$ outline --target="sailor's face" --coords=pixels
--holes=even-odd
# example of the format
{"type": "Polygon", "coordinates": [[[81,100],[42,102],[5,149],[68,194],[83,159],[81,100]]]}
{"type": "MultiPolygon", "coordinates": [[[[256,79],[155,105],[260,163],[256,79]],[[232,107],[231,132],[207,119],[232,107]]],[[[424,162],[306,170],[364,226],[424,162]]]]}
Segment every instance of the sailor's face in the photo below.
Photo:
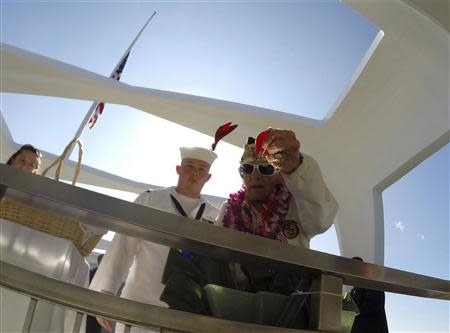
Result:
{"type": "Polygon", "coordinates": [[[201,190],[206,182],[210,179],[211,175],[209,173],[210,165],[203,161],[195,159],[183,159],[180,166],[177,167],[177,172],[179,176],[179,180],[182,186],[189,186],[201,190]]]}
{"type": "Polygon", "coordinates": [[[279,172],[272,175],[263,175],[256,169],[259,164],[267,164],[261,161],[253,163],[255,165],[254,169],[252,173],[248,174],[241,173],[241,177],[246,188],[246,199],[255,204],[263,203],[267,200],[277,184],[279,184],[283,182],[281,174],[279,172]]]}
{"type": "Polygon", "coordinates": [[[38,172],[39,162],[38,158],[35,153],[32,152],[28,150],[23,150],[11,163],[11,167],[18,169],[28,172],[37,174],[36,173],[38,172]]]}

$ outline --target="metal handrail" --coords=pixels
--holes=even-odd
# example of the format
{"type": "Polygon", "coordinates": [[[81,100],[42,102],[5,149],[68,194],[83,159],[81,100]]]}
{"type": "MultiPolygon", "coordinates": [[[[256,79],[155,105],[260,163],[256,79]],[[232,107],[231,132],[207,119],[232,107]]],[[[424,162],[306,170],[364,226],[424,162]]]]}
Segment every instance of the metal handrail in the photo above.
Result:
{"type": "Polygon", "coordinates": [[[157,327],[176,332],[209,333],[234,333],[238,332],[247,333],[306,333],[310,331],[291,329],[230,321],[181,311],[173,310],[105,294],[80,287],[41,275],[4,262],[0,260],[0,285],[12,290],[29,296],[33,299],[39,299],[73,309],[78,312],[86,313],[107,318],[134,326],[139,326],[147,328],[153,328],[157,327]]]}
{"type": "Polygon", "coordinates": [[[189,219],[135,204],[31,174],[28,174],[4,165],[0,165],[0,194],[3,190],[5,197],[20,201],[28,205],[44,209],[77,219],[81,222],[176,248],[183,248],[194,252],[241,263],[264,264],[279,270],[292,270],[312,275],[319,274],[328,274],[342,279],[344,284],[408,295],[450,300],[450,281],[362,262],[290,245],[281,245],[275,241],[201,223],[194,223],[189,219]]]}

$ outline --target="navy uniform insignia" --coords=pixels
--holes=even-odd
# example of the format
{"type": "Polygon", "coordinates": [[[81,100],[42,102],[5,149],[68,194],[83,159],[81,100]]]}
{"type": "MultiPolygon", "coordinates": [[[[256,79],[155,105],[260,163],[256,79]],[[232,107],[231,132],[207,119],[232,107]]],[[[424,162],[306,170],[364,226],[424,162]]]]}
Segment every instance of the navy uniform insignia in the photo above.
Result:
{"type": "Polygon", "coordinates": [[[286,220],[281,223],[281,230],[283,235],[288,239],[295,239],[299,234],[299,228],[296,221],[290,220],[286,220]]]}

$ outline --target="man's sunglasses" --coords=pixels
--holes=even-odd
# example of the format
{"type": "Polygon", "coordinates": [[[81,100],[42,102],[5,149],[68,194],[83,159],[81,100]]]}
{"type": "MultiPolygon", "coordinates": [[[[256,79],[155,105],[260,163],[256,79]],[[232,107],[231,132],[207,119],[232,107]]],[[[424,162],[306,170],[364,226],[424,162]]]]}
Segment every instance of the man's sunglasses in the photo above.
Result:
{"type": "Polygon", "coordinates": [[[254,164],[249,163],[245,163],[240,165],[239,170],[241,176],[249,175],[253,173],[256,168],[261,176],[271,176],[279,172],[279,169],[276,168],[270,164],[266,163],[256,165],[254,164]]]}

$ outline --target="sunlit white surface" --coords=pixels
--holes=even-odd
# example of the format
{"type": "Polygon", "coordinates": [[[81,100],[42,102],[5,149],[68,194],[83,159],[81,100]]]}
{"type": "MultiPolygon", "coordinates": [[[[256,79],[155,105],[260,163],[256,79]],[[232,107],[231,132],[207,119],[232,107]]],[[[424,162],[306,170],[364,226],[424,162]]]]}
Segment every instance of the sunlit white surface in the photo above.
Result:
{"type": "MultiPolygon", "coordinates": [[[[104,6],[100,3],[66,4],[2,3],[2,41],[103,74],[109,73],[140,27],[154,10],[158,12],[132,51],[120,81],[140,86],[200,95],[270,108],[321,120],[332,108],[345,89],[378,32],[378,28],[345,4],[334,0],[326,3],[287,2],[282,4],[268,3],[249,4],[244,2],[230,3],[129,3],[104,6]],[[121,16],[120,24],[115,23],[107,28],[104,21],[92,20],[92,13],[99,10],[109,17],[121,16]],[[55,17],[64,17],[64,24],[54,21],[55,17]],[[92,52],[92,45],[96,45],[101,52],[92,52]],[[124,6],[128,15],[122,15],[124,6]],[[279,19],[283,24],[273,24],[279,19]],[[115,31],[113,41],[111,31],[115,31]]],[[[217,124],[211,124],[209,136],[126,106],[106,104],[105,110],[93,130],[85,130],[81,138],[86,146],[83,163],[137,181],[164,187],[174,185],[176,178],[175,167],[179,162],[178,147],[184,145],[210,147],[217,124]]],[[[9,94],[2,94],[2,111],[17,142],[31,142],[40,148],[59,155],[75,132],[91,102],[9,94]],[[42,132],[51,133],[58,141],[42,136],[42,132]],[[20,120],[15,117],[15,110],[20,110],[20,120]],[[35,124],[39,124],[39,131],[34,130],[35,124]],[[41,119],[52,119],[48,123],[41,119]]],[[[220,143],[218,147],[219,158],[212,168],[213,178],[204,188],[205,193],[224,197],[240,188],[240,180],[236,169],[240,154],[239,148],[246,140],[245,134],[238,147],[220,143]]],[[[223,122],[235,120],[231,112],[223,122]]]]}
{"type": "Polygon", "coordinates": [[[109,231],[104,235],[102,236],[102,240],[103,239],[107,241],[112,241],[113,238],[115,234],[115,232],[109,231]]]}
{"type": "Polygon", "coordinates": [[[346,86],[377,33],[378,28],[347,5],[337,0],[316,2],[299,1],[277,2],[118,2],[105,4],[100,2],[40,3],[2,2],[2,40],[7,43],[49,56],[102,74],[108,75],[132,39],[153,12],[158,12],[133,49],[121,80],[140,86],[204,96],[264,107],[322,120],[346,86]],[[120,21],[105,22],[97,19],[100,11],[104,17],[120,17],[120,21]]]}
{"type": "Polygon", "coordinates": [[[93,250],[94,254],[105,254],[106,252],[106,250],[95,248],[93,250]]]}

